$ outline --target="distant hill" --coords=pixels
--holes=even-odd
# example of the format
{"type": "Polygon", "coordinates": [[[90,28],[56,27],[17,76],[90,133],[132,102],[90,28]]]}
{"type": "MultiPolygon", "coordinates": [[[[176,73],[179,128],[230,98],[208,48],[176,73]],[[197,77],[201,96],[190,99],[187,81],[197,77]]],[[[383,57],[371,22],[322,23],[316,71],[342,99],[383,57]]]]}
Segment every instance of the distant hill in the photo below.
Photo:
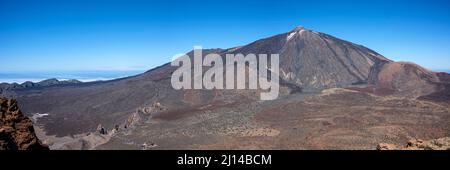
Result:
{"type": "Polygon", "coordinates": [[[38,82],[34,83],[36,82],[27,81],[23,83],[19,84],[17,83],[0,83],[0,94],[5,93],[9,91],[16,90],[18,90],[26,88],[39,87],[44,87],[58,85],[64,85],[81,83],[83,82],[74,79],[68,80],[59,81],[58,79],[54,78],[50,79],[48,79],[38,82]]]}

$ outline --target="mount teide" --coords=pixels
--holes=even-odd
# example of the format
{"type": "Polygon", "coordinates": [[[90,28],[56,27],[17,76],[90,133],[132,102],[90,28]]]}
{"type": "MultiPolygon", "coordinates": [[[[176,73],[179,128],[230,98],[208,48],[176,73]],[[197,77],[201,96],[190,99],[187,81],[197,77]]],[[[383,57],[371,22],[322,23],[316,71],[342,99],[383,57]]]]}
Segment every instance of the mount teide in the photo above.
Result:
{"type": "Polygon", "coordinates": [[[381,55],[365,47],[342,40],[329,35],[308,30],[302,27],[298,27],[287,33],[281,34],[254,42],[242,47],[233,48],[225,51],[225,53],[241,53],[246,54],[251,53],[260,54],[280,54],[280,73],[281,78],[289,82],[305,88],[318,88],[341,87],[359,83],[366,83],[372,65],[391,61],[381,55]]]}
{"type": "MultiPolygon", "coordinates": [[[[49,113],[48,116],[40,118],[38,122],[49,135],[63,136],[91,132],[100,124],[108,128],[124,124],[132,118],[137,120],[141,123],[152,120],[174,121],[196,117],[197,112],[214,112],[214,110],[228,108],[238,113],[255,113],[260,108],[258,98],[254,97],[256,93],[249,90],[175,90],[171,88],[170,77],[176,68],[166,64],[139,75],[109,81],[71,84],[25,88],[9,91],[19,102],[23,111],[27,114],[40,113],[49,113]],[[250,104],[254,109],[239,106],[244,103],[250,104]],[[138,111],[148,113],[139,115],[138,111]]],[[[226,49],[211,49],[203,51],[203,55],[214,52],[223,55],[228,53],[257,54],[280,54],[280,77],[282,89],[281,95],[278,100],[264,102],[266,106],[279,105],[303,100],[303,94],[312,92],[318,94],[322,89],[335,88],[345,88],[358,85],[357,91],[367,91],[366,87],[377,89],[380,81],[376,81],[379,72],[386,74],[383,65],[394,62],[363,46],[339,39],[329,35],[309,30],[302,27],[297,27],[292,31],[255,41],[247,45],[226,49]]],[[[423,75],[436,76],[438,75],[415,65],[408,65],[421,71],[421,74],[410,74],[406,77],[418,78],[417,82],[426,83],[426,89],[421,91],[418,96],[426,95],[447,87],[445,83],[440,82],[439,78],[428,78],[423,82],[423,75]]],[[[401,79],[401,82],[396,81],[396,87],[400,87],[406,79],[401,79]]],[[[396,88],[394,86],[391,93],[395,92],[396,88]]],[[[393,79],[399,76],[389,76],[393,79]]],[[[192,51],[187,54],[192,56],[192,51]]]]}

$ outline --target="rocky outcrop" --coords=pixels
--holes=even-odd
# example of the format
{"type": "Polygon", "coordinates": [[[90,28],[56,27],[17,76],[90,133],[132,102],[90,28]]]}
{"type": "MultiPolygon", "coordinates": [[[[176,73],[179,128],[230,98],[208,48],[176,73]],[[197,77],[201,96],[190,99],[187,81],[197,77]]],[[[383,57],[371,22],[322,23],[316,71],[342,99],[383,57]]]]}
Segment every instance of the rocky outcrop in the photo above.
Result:
{"type": "Polygon", "coordinates": [[[379,150],[396,150],[397,148],[397,146],[393,144],[383,143],[379,143],[381,144],[378,144],[376,149],[379,150]]]}
{"type": "Polygon", "coordinates": [[[156,102],[154,103],[150,106],[146,107],[141,107],[137,109],[137,113],[140,114],[147,115],[151,115],[153,113],[163,111],[167,109],[167,108],[161,105],[160,102],[156,102]]]}
{"type": "Polygon", "coordinates": [[[435,139],[426,141],[419,139],[415,139],[408,141],[408,143],[404,146],[397,146],[393,144],[380,143],[377,147],[377,150],[450,150],[450,137],[445,137],[443,138],[435,139]]]}
{"type": "Polygon", "coordinates": [[[153,113],[161,112],[166,110],[168,109],[159,102],[155,102],[150,106],[141,107],[137,108],[136,112],[133,113],[129,116],[124,125],[124,128],[131,128],[138,124],[139,124],[146,120],[146,119],[151,117],[153,113]]]}
{"type": "Polygon", "coordinates": [[[48,146],[42,144],[37,137],[34,131],[33,125],[31,119],[23,115],[21,111],[18,107],[16,100],[0,98],[0,150],[49,150],[48,146]]]}

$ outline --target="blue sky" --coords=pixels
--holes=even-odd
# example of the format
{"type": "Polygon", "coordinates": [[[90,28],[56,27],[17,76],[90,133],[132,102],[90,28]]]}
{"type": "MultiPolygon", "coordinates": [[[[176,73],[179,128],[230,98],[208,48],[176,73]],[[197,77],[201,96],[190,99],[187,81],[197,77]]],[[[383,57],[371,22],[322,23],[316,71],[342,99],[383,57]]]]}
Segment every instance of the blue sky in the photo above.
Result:
{"type": "Polygon", "coordinates": [[[208,48],[227,48],[246,44],[258,39],[289,31],[298,25],[302,25],[309,29],[329,34],[370,48],[395,61],[412,61],[433,70],[450,70],[450,1],[417,1],[412,0],[404,1],[348,1],[344,0],[328,1],[285,1],[281,0],[269,1],[176,1],[172,0],[150,1],[84,0],[61,0],[57,1],[39,0],[34,1],[16,0],[0,0],[0,72],[23,71],[72,71],[95,70],[146,70],[170,61],[173,55],[190,51],[196,44],[208,48]]]}

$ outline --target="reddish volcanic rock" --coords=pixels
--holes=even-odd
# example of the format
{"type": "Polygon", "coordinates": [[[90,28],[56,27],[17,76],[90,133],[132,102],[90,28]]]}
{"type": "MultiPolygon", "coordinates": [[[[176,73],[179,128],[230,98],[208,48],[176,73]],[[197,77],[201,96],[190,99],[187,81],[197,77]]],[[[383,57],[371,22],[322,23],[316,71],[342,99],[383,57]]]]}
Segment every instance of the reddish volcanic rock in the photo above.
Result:
{"type": "Polygon", "coordinates": [[[0,150],[48,150],[49,148],[41,143],[35,134],[32,122],[29,118],[24,116],[18,107],[16,100],[0,98],[0,150]]]}
{"type": "Polygon", "coordinates": [[[436,85],[435,83],[440,81],[438,76],[434,73],[416,64],[409,62],[390,62],[375,67],[371,70],[372,72],[369,77],[368,82],[375,85],[379,89],[385,89],[392,90],[392,93],[395,94],[406,96],[416,97],[429,94],[436,91],[436,85]]]}

